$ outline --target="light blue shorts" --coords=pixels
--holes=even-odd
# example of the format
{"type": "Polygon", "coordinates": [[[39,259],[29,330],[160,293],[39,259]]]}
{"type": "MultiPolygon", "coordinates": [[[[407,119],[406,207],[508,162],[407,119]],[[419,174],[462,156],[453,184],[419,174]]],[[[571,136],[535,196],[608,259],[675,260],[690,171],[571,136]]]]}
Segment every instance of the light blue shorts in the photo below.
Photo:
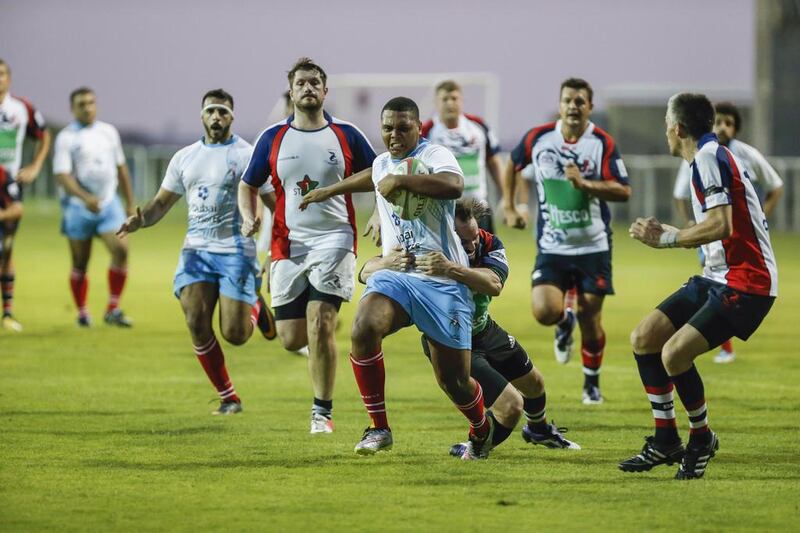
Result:
{"type": "Polygon", "coordinates": [[[174,278],[173,290],[176,297],[180,299],[180,293],[183,288],[194,283],[205,282],[216,284],[219,288],[219,293],[229,298],[253,305],[257,299],[257,290],[260,283],[260,277],[257,282],[259,270],[256,258],[236,253],[227,254],[215,253],[199,250],[183,249],[174,278]]]}
{"type": "Polygon", "coordinates": [[[71,201],[66,201],[62,203],[63,214],[62,218],[61,231],[69,240],[88,240],[97,235],[108,233],[116,233],[127,218],[119,198],[116,197],[98,213],[91,213],[84,205],[71,201]]]}
{"type": "Polygon", "coordinates": [[[471,349],[472,333],[472,321],[474,305],[469,289],[461,283],[446,284],[433,280],[423,279],[406,274],[382,269],[369,278],[362,298],[371,293],[378,293],[390,298],[402,306],[418,329],[427,336],[438,343],[454,349],[471,349]]]}

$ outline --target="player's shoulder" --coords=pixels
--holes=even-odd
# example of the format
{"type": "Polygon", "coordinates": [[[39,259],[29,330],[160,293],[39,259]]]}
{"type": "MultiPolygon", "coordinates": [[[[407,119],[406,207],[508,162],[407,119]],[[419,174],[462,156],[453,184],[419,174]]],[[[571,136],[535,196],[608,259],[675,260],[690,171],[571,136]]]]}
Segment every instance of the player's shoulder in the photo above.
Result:
{"type": "Polygon", "coordinates": [[[15,106],[26,109],[31,110],[35,110],[35,106],[33,104],[28,98],[14,94],[8,94],[7,98],[7,102],[15,106]]]}
{"type": "Polygon", "coordinates": [[[279,132],[284,129],[290,127],[288,119],[284,119],[270,125],[259,133],[252,145],[257,146],[266,142],[271,143],[279,132]]]}
{"type": "Polygon", "coordinates": [[[199,151],[203,147],[203,143],[202,139],[201,139],[191,144],[178,149],[172,157],[172,161],[179,163],[185,160],[189,156],[199,151]]]}
{"type": "Polygon", "coordinates": [[[597,125],[592,123],[591,132],[592,136],[599,139],[607,146],[615,146],[616,143],[613,137],[606,131],[597,125]]]}
{"type": "Polygon", "coordinates": [[[764,157],[762,153],[755,147],[745,142],[738,139],[732,139],[728,144],[728,148],[735,156],[747,159],[755,157],[764,157]]]}
{"type": "Polygon", "coordinates": [[[234,138],[233,147],[237,149],[243,149],[252,150],[252,145],[246,140],[239,135],[235,135],[234,138]]]}
{"type": "Polygon", "coordinates": [[[420,130],[423,137],[428,137],[433,129],[434,125],[434,120],[431,118],[423,122],[422,122],[420,130]]]}
{"type": "Polygon", "coordinates": [[[118,138],[119,134],[118,129],[113,125],[107,122],[97,120],[95,122],[95,126],[99,131],[117,136],[118,138]]]}
{"type": "Polygon", "coordinates": [[[553,121],[531,127],[524,135],[523,140],[531,145],[535,144],[539,139],[548,134],[553,133],[556,129],[557,122],[553,121]]]}
{"type": "Polygon", "coordinates": [[[483,229],[479,229],[480,240],[483,244],[483,248],[487,254],[491,251],[501,249],[505,247],[501,240],[498,236],[483,229]]]}
{"type": "Polygon", "coordinates": [[[369,144],[367,137],[361,129],[351,122],[345,121],[334,116],[330,116],[330,123],[343,131],[349,138],[357,141],[358,142],[365,142],[369,144]]]}
{"type": "Polygon", "coordinates": [[[464,115],[470,122],[474,123],[480,127],[484,130],[488,130],[489,129],[488,125],[484,119],[480,116],[468,113],[464,113],[464,115]]]}

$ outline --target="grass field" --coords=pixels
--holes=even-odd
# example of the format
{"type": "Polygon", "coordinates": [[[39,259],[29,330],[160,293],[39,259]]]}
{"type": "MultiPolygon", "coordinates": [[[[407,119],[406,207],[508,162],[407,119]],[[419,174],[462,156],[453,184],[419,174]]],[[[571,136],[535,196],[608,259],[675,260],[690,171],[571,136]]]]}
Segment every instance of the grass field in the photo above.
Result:
{"type": "MultiPolygon", "coordinates": [[[[674,466],[639,475],[619,473],[615,463],[637,451],[651,428],[650,412],[628,344],[628,334],[642,316],[696,270],[695,255],[687,250],[654,251],[631,241],[622,230],[617,232],[614,262],[617,296],[608,299],[604,315],[608,341],[602,381],[606,404],[589,408],[580,403],[582,377],[579,360],[560,367],[552,357],[552,331],[534,323],[529,312],[529,271],[534,252],[530,233],[500,230],[511,257],[511,277],[503,295],[493,303],[493,316],[522,342],[547,381],[549,415],[584,447],[581,451],[554,451],[526,446],[517,432],[485,462],[462,463],[447,456],[448,445],[464,438],[467,424],[436,386],[429,364],[420,353],[417,330],[407,329],[386,340],[387,402],[396,443],[393,452],[370,458],[358,458],[352,450],[367,422],[347,358],[354,303],[344,305],[338,341],[340,358],[335,409],[336,432],[331,435],[308,435],[308,415],[311,399],[305,360],[255,336],[243,347],[225,346],[229,370],[246,409],[240,417],[211,417],[215,395],[194,356],[171,285],[184,230],[184,211],[178,208],[161,225],[132,236],[131,276],[122,307],[137,322],[132,330],[111,329],[102,323],[107,255],[98,241],[90,273],[90,306],[97,324],[90,330],[78,330],[69,291],[67,244],[58,233],[58,211],[55,203],[29,203],[17,247],[16,314],[25,327],[23,334],[0,333],[0,530],[209,530],[244,531],[338,530],[363,531],[703,530],[790,529],[799,519],[800,350],[792,332],[800,320],[800,253],[797,236],[774,235],[782,296],[752,341],[735,345],[740,358],[731,366],[714,365],[709,354],[697,362],[705,381],[711,424],[720,436],[721,450],[702,481],[673,482],[674,466]]],[[[372,243],[361,241],[361,260],[373,253],[372,243]]],[[[686,433],[686,415],[679,409],[679,425],[686,433]]]]}

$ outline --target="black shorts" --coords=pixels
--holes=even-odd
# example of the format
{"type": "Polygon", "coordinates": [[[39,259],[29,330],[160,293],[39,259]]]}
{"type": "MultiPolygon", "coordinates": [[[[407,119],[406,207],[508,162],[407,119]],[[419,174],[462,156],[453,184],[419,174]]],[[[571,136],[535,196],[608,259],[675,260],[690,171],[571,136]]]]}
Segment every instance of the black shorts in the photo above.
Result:
{"type": "Polygon", "coordinates": [[[305,290],[294,300],[286,304],[274,308],[275,321],[282,320],[306,318],[306,311],[308,302],[313,300],[326,302],[334,306],[338,312],[343,301],[341,297],[325,293],[319,291],[309,283],[305,290]]]}
{"type": "MultiPolygon", "coordinates": [[[[528,374],[533,368],[533,364],[522,346],[509,334],[490,318],[489,323],[483,331],[472,337],[471,369],[470,374],[482,386],[484,397],[484,404],[489,407],[496,401],[509,382],[528,374]]],[[[430,353],[426,337],[422,335],[422,344],[425,355],[430,359],[430,353]]]]}
{"type": "Polygon", "coordinates": [[[543,253],[537,255],[531,278],[533,286],[548,284],[557,285],[563,292],[575,286],[579,293],[585,293],[603,295],[610,295],[614,294],[612,279],[611,251],[572,256],[543,253]]]}
{"type": "Polygon", "coordinates": [[[697,329],[707,341],[711,349],[734,336],[746,341],[754,333],[768,313],[774,302],[775,297],[755,295],[742,292],[700,276],[693,276],[688,282],[657,306],[671,321],[676,330],[688,323],[697,329]]]}

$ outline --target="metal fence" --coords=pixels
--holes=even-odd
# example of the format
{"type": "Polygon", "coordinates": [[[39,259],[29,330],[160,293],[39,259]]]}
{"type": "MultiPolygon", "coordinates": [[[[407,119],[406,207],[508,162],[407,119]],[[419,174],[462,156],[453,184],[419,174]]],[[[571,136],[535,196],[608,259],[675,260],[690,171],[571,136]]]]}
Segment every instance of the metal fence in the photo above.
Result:
{"type": "MultiPolygon", "coordinates": [[[[610,203],[614,219],[621,224],[640,216],[654,216],[666,222],[681,223],[672,203],[672,191],[680,160],[674,157],[663,155],[626,155],[624,158],[634,192],[629,202],[620,204],[610,203]]],[[[125,151],[132,178],[135,197],[141,200],[149,199],[156,193],[165,174],[170,159],[179,146],[157,145],[153,146],[127,145],[125,151]]],[[[770,220],[770,227],[778,231],[800,232],[800,157],[769,157],[770,162],[784,181],[784,194],[770,220]]],[[[50,168],[46,168],[26,194],[35,197],[56,197],[57,189],[50,168]]],[[[355,203],[365,207],[372,205],[367,195],[356,195],[355,203]]],[[[495,199],[498,192],[494,191],[495,199]]]]}

